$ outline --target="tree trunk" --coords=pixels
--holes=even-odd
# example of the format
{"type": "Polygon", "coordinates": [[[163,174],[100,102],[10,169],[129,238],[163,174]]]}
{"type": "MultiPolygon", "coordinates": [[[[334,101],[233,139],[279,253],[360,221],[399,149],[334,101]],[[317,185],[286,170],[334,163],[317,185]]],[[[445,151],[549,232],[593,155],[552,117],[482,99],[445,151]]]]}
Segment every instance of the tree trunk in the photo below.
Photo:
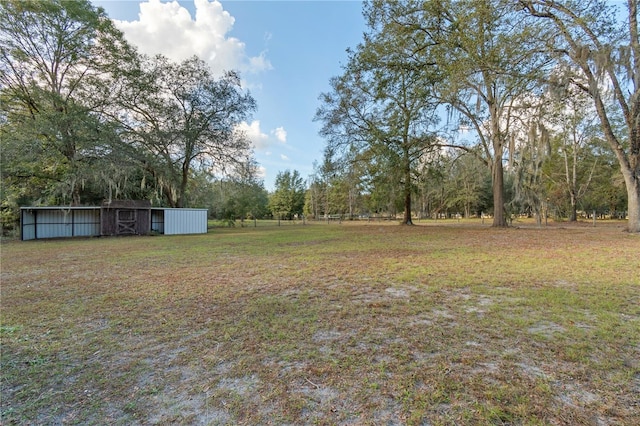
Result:
{"type": "Polygon", "coordinates": [[[507,223],[504,210],[504,175],[502,161],[502,157],[501,152],[495,154],[492,167],[492,182],[493,202],[494,206],[493,211],[493,227],[507,227],[507,223]]]}
{"type": "Polygon", "coordinates": [[[628,225],[627,230],[632,233],[636,233],[640,232],[640,176],[634,176],[624,173],[625,177],[628,199],[628,225]]]}
{"type": "Polygon", "coordinates": [[[404,187],[403,191],[404,199],[404,208],[403,225],[413,225],[411,214],[412,203],[411,202],[411,167],[409,157],[409,153],[405,150],[404,157],[404,187]]]}
{"type": "Polygon", "coordinates": [[[575,191],[572,189],[570,192],[570,197],[571,211],[569,221],[572,222],[576,222],[577,220],[577,203],[575,191]]]}
{"type": "Polygon", "coordinates": [[[174,208],[178,207],[177,201],[175,197],[175,191],[171,188],[170,184],[163,184],[162,186],[162,190],[164,193],[166,200],[169,205],[169,207],[174,208]]]}
{"type": "Polygon", "coordinates": [[[179,188],[179,192],[177,196],[177,203],[176,207],[181,208],[185,208],[185,199],[188,185],[190,168],[189,167],[189,162],[185,160],[182,165],[181,172],[181,179],[179,188]]]}
{"type": "Polygon", "coordinates": [[[80,206],[81,204],[80,188],[76,185],[74,183],[72,191],[72,198],[71,205],[74,206],[80,206]]]}
{"type": "Polygon", "coordinates": [[[413,225],[412,219],[411,216],[411,196],[410,191],[407,193],[405,188],[404,207],[404,215],[402,224],[407,225],[413,225]]]}
{"type": "Polygon", "coordinates": [[[349,212],[349,220],[352,220],[354,216],[355,207],[354,206],[355,202],[355,198],[356,198],[354,193],[355,191],[351,186],[348,191],[349,212]]]}
{"type": "MultiPolygon", "coordinates": [[[[402,225],[413,225],[411,214],[412,203],[411,200],[411,185],[410,181],[406,181],[404,185],[404,211],[402,225]]],[[[409,178],[411,176],[405,176],[405,179],[409,178]]]]}

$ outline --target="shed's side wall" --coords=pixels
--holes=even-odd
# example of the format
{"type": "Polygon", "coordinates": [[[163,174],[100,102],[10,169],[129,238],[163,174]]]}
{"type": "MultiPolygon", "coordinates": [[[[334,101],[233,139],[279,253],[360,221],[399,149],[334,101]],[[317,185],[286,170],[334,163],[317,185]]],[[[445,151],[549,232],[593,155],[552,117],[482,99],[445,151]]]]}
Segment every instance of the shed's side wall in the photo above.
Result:
{"type": "Polygon", "coordinates": [[[136,232],[140,235],[148,235],[151,230],[151,213],[150,209],[139,209],[137,215],[136,232]]]}
{"type": "Polygon", "coordinates": [[[21,208],[20,222],[21,220],[21,240],[32,240],[36,238],[35,217],[32,211],[22,210],[21,208]]]}
{"type": "Polygon", "coordinates": [[[73,236],[100,236],[100,211],[96,209],[97,210],[75,210],[73,219],[74,223],[73,232],[73,236]]]}
{"type": "Polygon", "coordinates": [[[108,236],[116,235],[116,209],[102,208],[101,227],[101,235],[108,236]]]}
{"type": "Polygon", "coordinates": [[[164,235],[207,233],[207,209],[174,209],[168,208],[164,210],[164,235]]]}
{"type": "Polygon", "coordinates": [[[21,209],[21,239],[26,240],[67,237],[82,236],[96,236],[100,235],[100,213],[99,209],[71,209],[71,210],[56,208],[50,209],[35,209],[31,210],[21,209]]]}
{"type": "Polygon", "coordinates": [[[70,212],[66,212],[59,210],[39,210],[35,213],[37,214],[36,234],[38,239],[64,237],[68,237],[72,236],[72,218],[70,212]]]}

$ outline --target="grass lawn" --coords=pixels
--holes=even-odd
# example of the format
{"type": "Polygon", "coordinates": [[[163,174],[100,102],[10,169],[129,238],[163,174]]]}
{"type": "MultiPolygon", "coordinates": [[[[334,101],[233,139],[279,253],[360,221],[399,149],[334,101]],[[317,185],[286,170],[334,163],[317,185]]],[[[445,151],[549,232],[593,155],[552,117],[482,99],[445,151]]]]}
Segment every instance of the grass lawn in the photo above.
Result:
{"type": "Polygon", "coordinates": [[[461,425],[472,424],[577,425],[640,425],[640,236],[627,234],[619,223],[592,227],[588,224],[494,229],[476,224],[450,222],[409,227],[375,222],[358,224],[342,223],[216,229],[205,235],[82,239],[2,243],[1,252],[1,424],[182,424],[461,425]]]}

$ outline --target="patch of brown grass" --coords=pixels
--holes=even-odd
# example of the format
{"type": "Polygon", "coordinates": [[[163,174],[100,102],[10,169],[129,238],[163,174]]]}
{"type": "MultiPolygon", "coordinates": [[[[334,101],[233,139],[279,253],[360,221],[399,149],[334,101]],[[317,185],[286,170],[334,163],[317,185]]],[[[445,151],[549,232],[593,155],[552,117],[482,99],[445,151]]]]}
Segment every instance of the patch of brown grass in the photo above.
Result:
{"type": "Polygon", "coordinates": [[[206,424],[640,424],[640,239],[615,227],[572,226],[499,230],[468,224],[404,227],[373,223],[351,223],[289,227],[229,229],[202,236],[119,238],[4,243],[2,247],[2,422],[8,424],[35,423],[206,424]]]}

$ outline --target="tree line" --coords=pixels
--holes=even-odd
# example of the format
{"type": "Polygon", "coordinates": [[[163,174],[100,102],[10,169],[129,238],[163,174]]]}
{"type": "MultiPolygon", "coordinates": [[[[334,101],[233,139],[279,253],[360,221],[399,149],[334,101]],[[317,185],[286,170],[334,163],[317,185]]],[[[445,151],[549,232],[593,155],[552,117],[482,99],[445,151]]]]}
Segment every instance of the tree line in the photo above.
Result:
{"type": "Polygon", "coordinates": [[[640,47],[637,28],[637,0],[627,0],[624,13],[603,0],[489,0],[467,1],[445,0],[368,1],[362,9],[368,26],[362,42],[350,50],[341,75],[331,78],[329,91],[320,95],[316,117],[327,143],[322,159],[306,182],[295,169],[279,172],[272,193],[265,191],[248,139],[236,127],[257,109],[255,99],[241,87],[239,74],[233,70],[216,77],[197,56],[176,64],[163,56],[147,57],[128,44],[105,13],[86,0],[1,1],[0,6],[0,70],[1,216],[3,228],[14,226],[18,206],[38,204],[81,205],[119,198],[151,199],[154,204],[175,207],[208,207],[211,216],[231,222],[245,218],[344,215],[401,215],[407,225],[416,217],[435,217],[456,213],[467,216],[488,214],[496,226],[506,226],[512,214],[551,215],[575,220],[579,210],[627,214],[629,231],[640,232],[640,47]]]}
{"type": "Polygon", "coordinates": [[[331,90],[321,95],[316,118],[322,125],[321,133],[327,140],[325,158],[312,179],[315,209],[330,211],[330,200],[341,198],[342,210],[351,214],[357,209],[403,212],[403,223],[411,224],[414,212],[430,214],[453,209],[465,213],[488,211],[495,227],[507,226],[510,214],[527,212],[539,218],[550,206],[575,221],[578,208],[626,211],[629,232],[640,232],[640,48],[637,24],[637,0],[627,0],[624,12],[604,0],[489,0],[467,1],[443,0],[410,0],[399,2],[375,0],[365,3],[364,14],[368,25],[364,40],[349,52],[342,74],[331,79],[331,90]]]}

